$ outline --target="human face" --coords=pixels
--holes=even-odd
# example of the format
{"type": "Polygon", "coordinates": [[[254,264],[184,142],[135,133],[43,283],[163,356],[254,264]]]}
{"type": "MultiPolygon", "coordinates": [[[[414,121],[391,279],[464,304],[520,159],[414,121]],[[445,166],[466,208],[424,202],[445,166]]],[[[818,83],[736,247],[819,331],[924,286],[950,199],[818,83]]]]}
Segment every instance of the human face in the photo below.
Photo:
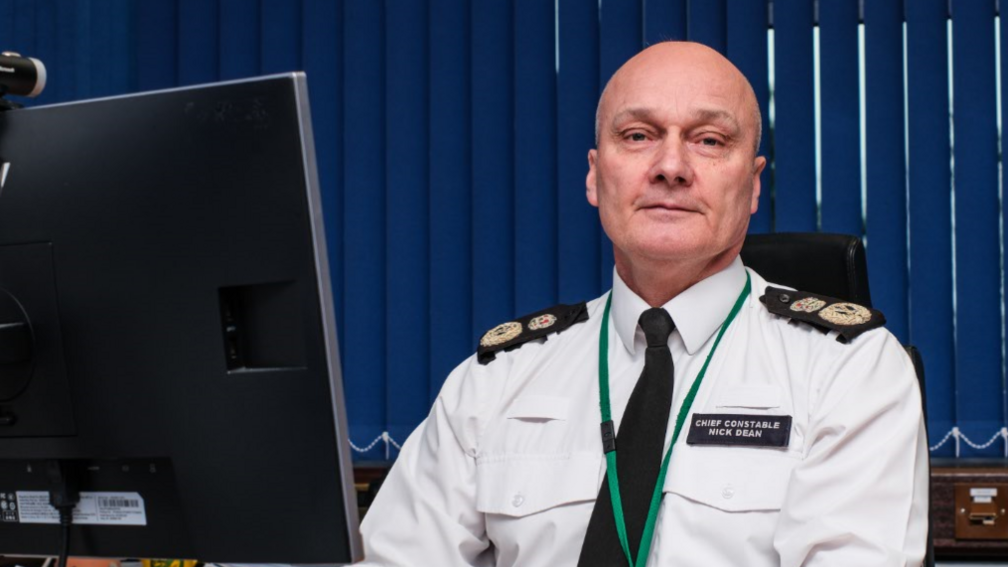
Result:
{"type": "Polygon", "coordinates": [[[617,261],[631,266],[656,262],[671,269],[687,265],[727,264],[740,251],[751,214],[757,210],[761,173],[766,159],[755,156],[756,114],[751,90],[739,71],[713,50],[694,44],[667,44],[653,46],[630,61],[613,77],[600,103],[598,148],[589,152],[589,170],[586,183],[588,201],[598,208],[603,227],[613,243],[617,261]]]}

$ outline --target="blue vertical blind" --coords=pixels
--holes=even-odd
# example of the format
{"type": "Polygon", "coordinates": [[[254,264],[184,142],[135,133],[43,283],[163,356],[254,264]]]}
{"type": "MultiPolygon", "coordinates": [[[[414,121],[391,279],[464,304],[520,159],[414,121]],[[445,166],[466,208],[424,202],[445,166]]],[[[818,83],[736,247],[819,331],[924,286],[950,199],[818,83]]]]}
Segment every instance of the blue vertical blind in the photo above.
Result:
{"type": "Polygon", "coordinates": [[[935,455],[996,456],[1008,454],[1005,384],[1005,242],[1000,135],[1006,55],[995,0],[877,0],[862,3],[836,0],[479,0],[0,0],[0,48],[42,58],[49,70],[49,86],[36,103],[50,103],[304,69],[308,74],[352,441],[363,458],[388,458],[424,416],[450,369],[472,352],[482,331],[514,315],[600,295],[611,283],[613,251],[584,195],[587,150],[592,147],[595,104],[605,81],[625,60],[655,41],[692,39],[728,55],[752,82],[764,114],[762,153],[770,158],[751,231],[819,230],[860,234],[868,245],[873,296],[899,340],[920,346],[927,366],[929,427],[935,455]]]}

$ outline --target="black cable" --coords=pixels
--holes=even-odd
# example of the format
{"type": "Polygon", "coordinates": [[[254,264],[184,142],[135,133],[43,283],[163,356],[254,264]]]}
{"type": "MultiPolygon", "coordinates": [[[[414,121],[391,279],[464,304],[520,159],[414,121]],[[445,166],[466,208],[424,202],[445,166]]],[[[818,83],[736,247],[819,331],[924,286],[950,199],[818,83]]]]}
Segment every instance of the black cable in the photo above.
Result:
{"type": "Polygon", "coordinates": [[[66,567],[69,555],[70,529],[72,522],[72,509],[59,508],[61,537],[60,538],[60,551],[57,563],[57,567],[66,567]]]}
{"type": "Polygon", "coordinates": [[[50,493],[50,504],[59,512],[60,538],[59,555],[57,567],[66,567],[69,555],[70,529],[73,519],[73,511],[79,501],[79,478],[76,470],[67,461],[47,461],[47,474],[51,486],[50,493]]]}

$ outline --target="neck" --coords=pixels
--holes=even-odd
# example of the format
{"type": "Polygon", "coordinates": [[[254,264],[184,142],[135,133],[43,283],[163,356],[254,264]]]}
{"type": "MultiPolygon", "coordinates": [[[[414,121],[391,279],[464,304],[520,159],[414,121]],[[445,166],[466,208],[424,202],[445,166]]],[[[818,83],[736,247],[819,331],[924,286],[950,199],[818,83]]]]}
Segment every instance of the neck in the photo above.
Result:
{"type": "Polygon", "coordinates": [[[696,261],[646,261],[636,260],[632,261],[618,250],[614,250],[616,269],[620,277],[629,288],[652,307],[661,307],[690,287],[729,266],[742,248],[740,244],[714,257],[696,261]]]}

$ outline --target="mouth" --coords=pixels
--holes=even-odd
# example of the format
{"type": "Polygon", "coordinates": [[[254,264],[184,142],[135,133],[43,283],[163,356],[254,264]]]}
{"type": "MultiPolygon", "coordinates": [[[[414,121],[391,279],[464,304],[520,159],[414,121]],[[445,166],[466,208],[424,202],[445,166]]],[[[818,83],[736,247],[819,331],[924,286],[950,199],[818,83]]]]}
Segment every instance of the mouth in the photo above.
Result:
{"type": "Polygon", "coordinates": [[[682,205],[669,203],[654,203],[656,204],[651,204],[641,207],[641,210],[660,213],[664,212],[673,213],[690,213],[697,212],[696,210],[682,205]]]}

